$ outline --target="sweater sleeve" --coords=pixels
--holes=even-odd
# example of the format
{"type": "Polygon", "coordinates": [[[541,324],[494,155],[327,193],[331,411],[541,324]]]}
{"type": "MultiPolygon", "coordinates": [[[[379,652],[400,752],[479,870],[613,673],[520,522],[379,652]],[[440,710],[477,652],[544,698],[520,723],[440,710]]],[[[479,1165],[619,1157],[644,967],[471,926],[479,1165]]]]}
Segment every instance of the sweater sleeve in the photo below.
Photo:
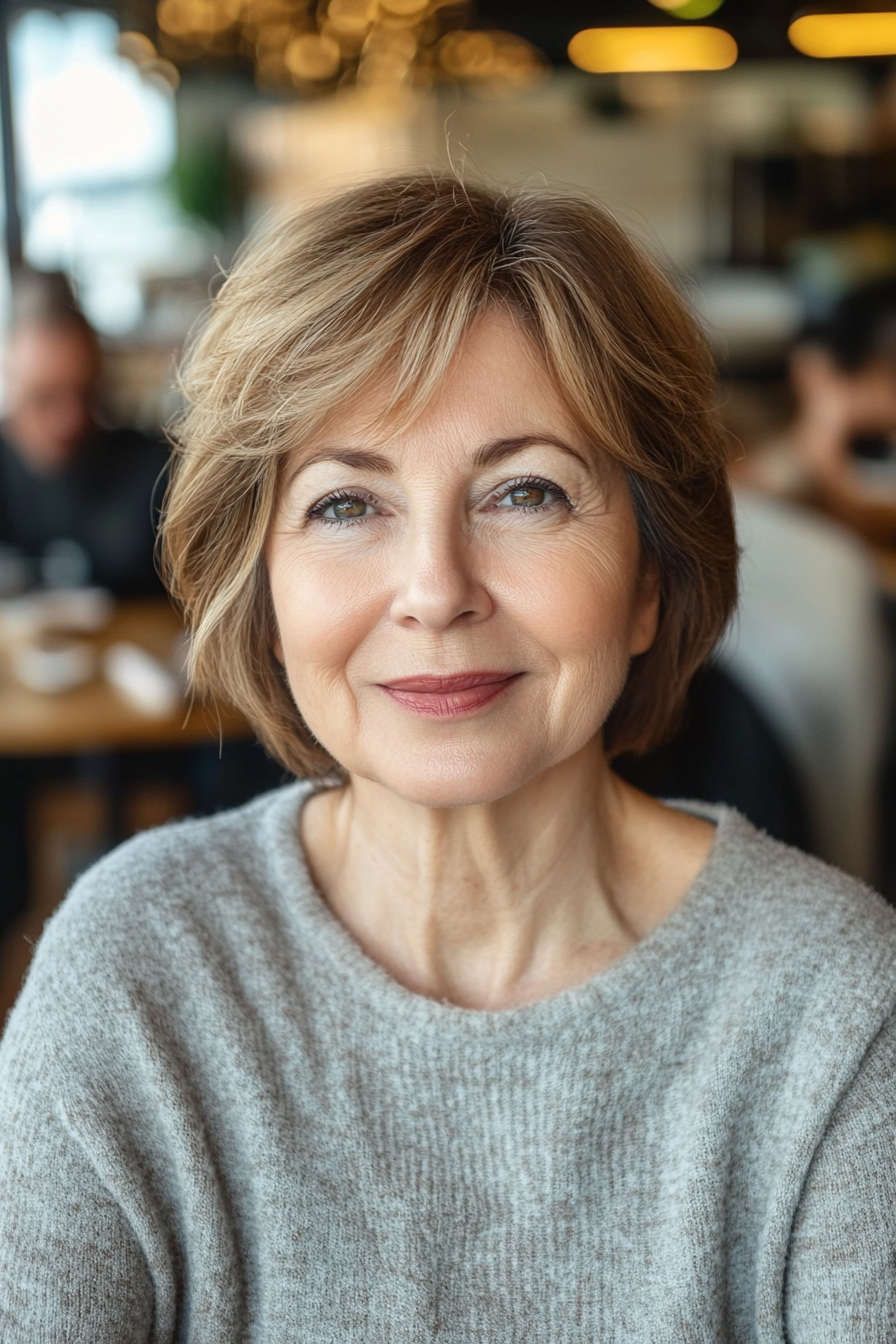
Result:
{"type": "Polygon", "coordinates": [[[6,1344],[91,1344],[148,1344],[161,1338],[154,1318],[153,1285],[141,1247],[123,1211],[66,1117],[65,1040],[60,1040],[58,1004],[53,1004],[53,982],[36,968],[11,1017],[0,1050],[0,1338],[6,1344]]]}
{"type": "Polygon", "coordinates": [[[896,1023],[891,1019],[871,1046],[856,1077],[836,1109],[813,1160],[795,1217],[785,1281],[785,1310],[788,1340],[795,1344],[817,1344],[821,1340],[835,1340],[840,1344],[890,1344],[896,1337],[896,1023]]]}

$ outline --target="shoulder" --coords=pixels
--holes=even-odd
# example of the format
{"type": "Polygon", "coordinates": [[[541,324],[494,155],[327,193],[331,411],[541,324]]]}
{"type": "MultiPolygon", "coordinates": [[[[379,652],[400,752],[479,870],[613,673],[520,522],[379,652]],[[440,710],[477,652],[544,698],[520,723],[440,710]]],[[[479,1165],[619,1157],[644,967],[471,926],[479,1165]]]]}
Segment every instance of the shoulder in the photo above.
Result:
{"type": "Polygon", "coordinates": [[[301,805],[311,788],[307,783],[292,783],[261,795],[239,807],[209,817],[180,820],[139,834],[122,844],[96,863],[76,884],[57,917],[64,920],[86,917],[88,910],[102,906],[105,917],[120,906],[122,918],[135,911],[133,897],[140,897],[139,909],[166,915],[184,903],[196,909],[245,890],[260,895],[276,881],[272,854],[286,844],[299,849],[298,821],[301,805]]]}
{"type": "Polygon", "coordinates": [[[185,1077],[195,1076],[214,1055],[228,1022],[245,1047],[245,1004],[250,1001],[276,1013],[305,963],[304,925],[296,915],[300,891],[310,892],[297,829],[300,804],[309,785],[289,785],[215,818],[177,823],[138,836],[104,858],[80,879],[46,928],[0,1044],[0,1091],[13,1097],[43,1087],[64,1100],[67,1115],[133,1111],[134,1088],[153,1088],[175,1061],[185,1077]]]}
{"type": "Polygon", "coordinates": [[[719,834],[701,878],[710,900],[712,936],[706,954],[718,958],[719,971],[730,986],[739,985],[744,993],[760,992],[775,999],[783,1021],[790,1012],[801,1018],[815,1010],[832,1030],[875,1032],[896,1007],[896,911],[866,885],[819,860],[766,836],[733,809],[719,808],[719,834]]]}
{"type": "Polygon", "coordinates": [[[896,912],[882,897],[863,882],[798,849],[774,839],[758,829],[733,808],[721,806],[713,810],[720,821],[716,847],[718,862],[712,873],[716,882],[734,888],[749,887],[751,915],[762,914],[772,925],[797,927],[803,935],[814,929],[823,938],[836,927],[852,943],[867,944],[869,936],[879,936],[896,941],[896,912]]]}
{"type": "Polygon", "coordinates": [[[94,865],[78,882],[46,927],[28,980],[51,978],[66,985],[76,995],[107,992],[115,984],[164,979],[173,966],[182,969],[223,943],[237,944],[249,926],[276,920],[277,908],[285,884],[284,865],[303,871],[297,824],[300,807],[309,785],[293,784],[264,795],[239,808],[209,818],[172,823],[129,840],[94,865]]]}

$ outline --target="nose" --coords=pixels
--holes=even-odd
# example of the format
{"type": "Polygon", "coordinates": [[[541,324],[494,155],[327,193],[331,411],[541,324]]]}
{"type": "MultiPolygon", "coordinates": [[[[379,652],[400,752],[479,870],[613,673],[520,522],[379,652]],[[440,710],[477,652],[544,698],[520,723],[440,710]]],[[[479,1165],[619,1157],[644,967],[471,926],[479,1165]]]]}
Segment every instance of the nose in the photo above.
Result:
{"type": "Polygon", "coordinates": [[[409,528],[398,562],[398,575],[391,607],[391,616],[396,623],[408,627],[421,627],[433,631],[444,630],[456,623],[474,623],[486,619],[492,613],[493,605],[486,585],[476,571],[476,560],[472,546],[461,526],[444,519],[437,521],[420,519],[409,528]]]}

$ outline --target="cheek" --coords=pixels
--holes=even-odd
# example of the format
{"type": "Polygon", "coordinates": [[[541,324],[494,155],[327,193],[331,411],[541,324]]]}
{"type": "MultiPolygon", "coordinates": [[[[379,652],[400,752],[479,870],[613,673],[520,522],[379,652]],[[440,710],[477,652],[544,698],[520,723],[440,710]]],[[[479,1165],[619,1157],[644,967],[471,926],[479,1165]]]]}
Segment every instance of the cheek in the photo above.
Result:
{"type": "Polygon", "coordinates": [[[502,606],[546,649],[561,661],[603,661],[608,656],[614,658],[618,648],[628,657],[628,643],[637,610],[635,574],[638,561],[636,549],[626,544],[610,545],[608,537],[595,544],[587,537],[572,545],[543,550],[536,564],[507,566],[498,578],[502,606]]]}
{"type": "Polygon", "coordinates": [[[269,580],[283,659],[294,692],[324,677],[331,679],[342,670],[356,648],[379,618],[382,604],[379,595],[379,587],[369,567],[348,566],[310,556],[275,556],[269,561],[269,580]]]}

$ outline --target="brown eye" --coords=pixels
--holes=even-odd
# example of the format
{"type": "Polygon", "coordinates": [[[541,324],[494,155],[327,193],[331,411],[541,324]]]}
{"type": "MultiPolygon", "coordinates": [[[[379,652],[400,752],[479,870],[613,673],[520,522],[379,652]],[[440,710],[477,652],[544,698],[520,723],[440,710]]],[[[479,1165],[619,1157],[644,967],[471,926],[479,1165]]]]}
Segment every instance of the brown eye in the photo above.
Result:
{"type": "Polygon", "coordinates": [[[520,507],[533,507],[544,504],[546,493],[543,488],[533,485],[519,486],[508,493],[507,500],[511,506],[520,507]]]}
{"type": "Polygon", "coordinates": [[[570,507],[570,502],[564,491],[549,481],[538,478],[529,478],[506,483],[493,497],[493,505],[500,510],[535,513],[553,509],[557,506],[570,507]]]}
{"type": "Polygon", "coordinates": [[[307,516],[310,521],[316,521],[332,525],[349,524],[375,516],[379,511],[376,501],[346,492],[341,492],[322,499],[309,510],[307,516]]]}

